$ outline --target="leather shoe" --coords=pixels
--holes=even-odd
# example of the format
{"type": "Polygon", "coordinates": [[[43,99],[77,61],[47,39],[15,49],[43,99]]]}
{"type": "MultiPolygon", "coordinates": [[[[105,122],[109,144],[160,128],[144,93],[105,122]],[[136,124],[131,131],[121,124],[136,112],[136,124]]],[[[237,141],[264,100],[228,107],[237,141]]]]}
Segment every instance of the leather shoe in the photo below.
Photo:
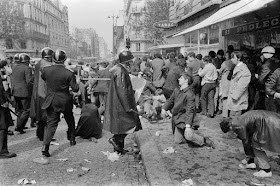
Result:
{"type": "Polygon", "coordinates": [[[18,156],[14,153],[7,152],[5,153],[0,153],[0,159],[8,158],[12,158],[18,156]]]}
{"type": "Polygon", "coordinates": [[[46,157],[50,157],[49,148],[50,145],[43,145],[42,150],[42,155],[46,157]]]}
{"type": "Polygon", "coordinates": [[[9,129],[7,134],[10,135],[14,135],[13,131],[10,130],[9,129]]]}
{"type": "Polygon", "coordinates": [[[215,149],[215,145],[213,141],[211,140],[209,139],[211,138],[205,137],[205,141],[204,139],[205,143],[205,145],[214,149],[215,149]]]}
{"type": "Polygon", "coordinates": [[[114,149],[114,151],[121,152],[124,150],[115,142],[114,138],[111,138],[108,140],[110,144],[111,143],[113,145],[114,149]]]}
{"type": "Polygon", "coordinates": [[[18,133],[23,134],[27,132],[23,130],[19,130],[16,128],[15,127],[15,131],[20,132],[18,133]]]}
{"type": "Polygon", "coordinates": [[[70,142],[70,146],[72,146],[76,145],[76,141],[75,140],[71,140],[70,142]]]}

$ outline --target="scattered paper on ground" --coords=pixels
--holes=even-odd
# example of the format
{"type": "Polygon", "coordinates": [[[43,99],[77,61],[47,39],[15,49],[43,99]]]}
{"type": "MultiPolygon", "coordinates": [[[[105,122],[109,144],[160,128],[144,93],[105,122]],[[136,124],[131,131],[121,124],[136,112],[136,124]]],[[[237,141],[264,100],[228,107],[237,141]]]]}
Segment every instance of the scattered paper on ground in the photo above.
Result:
{"type": "Polygon", "coordinates": [[[37,157],[39,158],[35,158],[34,157],[33,162],[41,164],[48,164],[49,163],[48,160],[42,157],[37,157]]]}
{"type": "Polygon", "coordinates": [[[91,168],[82,167],[82,170],[85,171],[89,171],[90,169],[91,168]]]}
{"type": "Polygon", "coordinates": [[[175,151],[173,147],[168,147],[162,152],[166,154],[170,153],[174,153],[175,151]]]}
{"type": "Polygon", "coordinates": [[[120,160],[119,159],[119,154],[118,156],[117,152],[110,153],[109,151],[103,152],[105,151],[100,151],[105,155],[106,155],[109,160],[113,162],[116,161],[120,160]]]}
{"type": "Polygon", "coordinates": [[[22,178],[18,180],[17,184],[23,185],[30,184],[36,184],[36,181],[33,179],[22,178]]]}
{"type": "Polygon", "coordinates": [[[68,161],[68,158],[64,158],[62,159],[56,159],[59,161],[64,161],[62,162],[68,161]]]}
{"type": "Polygon", "coordinates": [[[58,145],[60,144],[52,141],[51,141],[50,145],[60,146],[58,145]]]}
{"type": "Polygon", "coordinates": [[[182,186],[192,186],[194,184],[192,179],[189,179],[182,181],[182,186]]]}
{"type": "Polygon", "coordinates": [[[87,159],[84,159],[84,161],[87,161],[85,162],[91,163],[91,161],[87,159]]]}
{"type": "Polygon", "coordinates": [[[160,131],[158,131],[154,134],[157,136],[160,136],[161,132],[160,134],[160,131]]]}
{"type": "Polygon", "coordinates": [[[69,169],[68,167],[67,172],[72,172],[76,171],[76,169],[70,168],[69,169]]]}

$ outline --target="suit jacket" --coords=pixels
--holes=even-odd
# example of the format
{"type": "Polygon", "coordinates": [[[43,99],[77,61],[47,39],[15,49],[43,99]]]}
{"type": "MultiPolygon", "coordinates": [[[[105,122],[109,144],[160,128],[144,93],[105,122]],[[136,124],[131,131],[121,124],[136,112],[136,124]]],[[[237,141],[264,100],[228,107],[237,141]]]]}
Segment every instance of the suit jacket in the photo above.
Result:
{"type": "Polygon", "coordinates": [[[46,84],[44,80],[41,77],[42,72],[41,71],[44,67],[53,65],[52,64],[52,63],[47,61],[43,59],[42,59],[35,65],[34,78],[34,82],[31,100],[31,106],[30,117],[35,118],[36,118],[37,121],[46,121],[46,116],[44,112],[41,108],[46,96],[47,90],[46,84]]]}
{"type": "Polygon", "coordinates": [[[18,97],[31,97],[33,84],[32,71],[29,67],[27,63],[21,63],[15,66],[14,66],[12,74],[12,92],[13,96],[18,97]]]}
{"type": "Polygon", "coordinates": [[[77,92],[79,89],[79,85],[77,84],[75,76],[73,72],[68,69],[62,64],[54,64],[56,65],[49,66],[42,69],[42,76],[41,74],[42,79],[46,82],[47,86],[47,94],[44,102],[42,106],[42,109],[46,109],[50,107],[54,108],[54,112],[62,112],[73,108],[73,97],[70,93],[69,91],[69,87],[71,87],[73,91],[73,92],[77,92]]]}
{"type": "Polygon", "coordinates": [[[133,90],[130,78],[129,73],[122,64],[118,64],[110,69],[111,75],[110,85],[109,88],[107,100],[105,108],[104,121],[104,129],[109,131],[114,134],[124,134],[131,133],[135,130],[141,129],[141,125],[138,114],[134,113],[135,112],[130,112],[130,108],[137,112],[136,105],[134,94],[134,90],[133,90]]]}

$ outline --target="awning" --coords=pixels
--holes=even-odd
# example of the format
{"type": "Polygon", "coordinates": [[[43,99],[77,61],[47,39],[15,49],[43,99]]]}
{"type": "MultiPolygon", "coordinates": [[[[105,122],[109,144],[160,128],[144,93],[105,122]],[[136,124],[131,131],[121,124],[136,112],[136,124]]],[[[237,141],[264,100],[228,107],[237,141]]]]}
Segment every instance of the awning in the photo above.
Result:
{"type": "Polygon", "coordinates": [[[205,27],[228,19],[242,15],[251,12],[255,11],[262,8],[263,7],[268,3],[272,2],[274,0],[241,0],[235,3],[234,3],[222,8],[212,15],[201,22],[192,27],[188,28],[185,30],[171,37],[176,37],[205,27]]]}
{"type": "Polygon", "coordinates": [[[155,46],[148,48],[149,51],[159,49],[174,48],[179,48],[184,46],[184,44],[180,44],[182,43],[178,44],[174,44],[162,45],[155,46]]]}

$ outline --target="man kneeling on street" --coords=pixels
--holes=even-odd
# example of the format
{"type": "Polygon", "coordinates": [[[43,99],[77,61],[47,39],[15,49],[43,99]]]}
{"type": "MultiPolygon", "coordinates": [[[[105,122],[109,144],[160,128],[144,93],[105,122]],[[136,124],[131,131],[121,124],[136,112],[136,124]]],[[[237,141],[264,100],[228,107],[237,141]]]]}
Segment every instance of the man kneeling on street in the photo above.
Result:
{"type": "Polygon", "coordinates": [[[175,143],[181,144],[187,142],[192,144],[196,146],[207,146],[215,148],[213,141],[207,137],[203,137],[195,133],[194,129],[192,129],[197,127],[193,125],[196,111],[195,108],[195,95],[192,88],[188,85],[191,85],[193,81],[192,76],[184,72],[183,72],[178,80],[179,82],[179,87],[174,90],[171,96],[166,102],[163,107],[161,113],[162,117],[165,117],[167,110],[172,110],[172,128],[174,135],[175,143]]]}
{"type": "Polygon", "coordinates": [[[263,110],[253,110],[245,113],[239,117],[232,119],[224,119],[220,124],[221,130],[225,133],[231,130],[235,132],[242,141],[246,158],[240,162],[243,163],[238,166],[246,169],[256,169],[258,164],[260,170],[252,175],[259,177],[271,177],[272,173],[268,158],[264,150],[270,151],[271,152],[280,153],[280,115],[274,112],[263,110]]]}

